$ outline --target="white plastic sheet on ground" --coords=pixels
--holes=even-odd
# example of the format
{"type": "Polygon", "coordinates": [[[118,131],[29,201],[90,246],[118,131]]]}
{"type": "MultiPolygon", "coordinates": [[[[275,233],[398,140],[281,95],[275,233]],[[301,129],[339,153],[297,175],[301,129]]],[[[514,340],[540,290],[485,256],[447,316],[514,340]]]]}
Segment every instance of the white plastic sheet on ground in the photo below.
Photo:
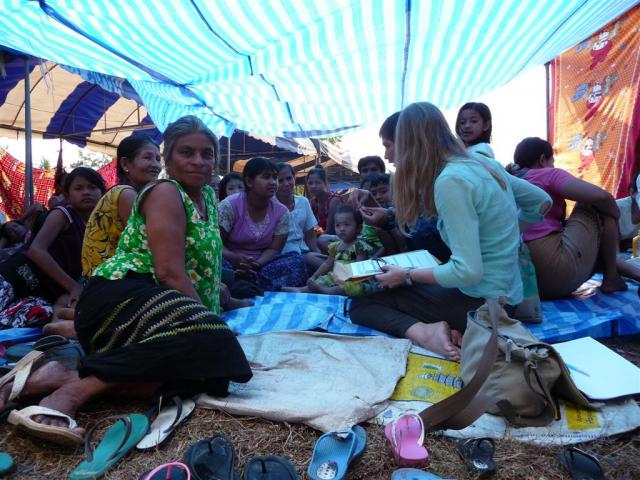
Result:
{"type": "Polygon", "coordinates": [[[197,399],[197,406],[223,410],[233,414],[253,416],[279,421],[304,423],[323,432],[345,429],[374,417],[385,409],[399,379],[404,376],[411,342],[406,340],[377,337],[352,337],[313,332],[279,332],[263,334],[242,336],[238,338],[249,362],[261,365],[254,370],[254,377],[246,384],[231,384],[229,397],[217,398],[202,394],[197,399]]]}

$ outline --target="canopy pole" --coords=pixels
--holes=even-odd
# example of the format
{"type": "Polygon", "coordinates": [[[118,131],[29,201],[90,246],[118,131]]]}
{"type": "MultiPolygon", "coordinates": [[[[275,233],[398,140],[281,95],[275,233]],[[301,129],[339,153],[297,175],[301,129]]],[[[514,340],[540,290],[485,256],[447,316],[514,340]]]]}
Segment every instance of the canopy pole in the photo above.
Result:
{"type": "Polygon", "coordinates": [[[227,150],[226,169],[226,173],[230,173],[231,171],[231,161],[230,156],[231,146],[230,144],[231,136],[227,136],[227,150]]]}
{"type": "Polygon", "coordinates": [[[26,208],[32,205],[34,200],[33,183],[32,149],[32,133],[31,112],[30,89],[29,59],[25,57],[24,60],[24,74],[25,96],[25,196],[24,203],[26,208]]]}
{"type": "Polygon", "coordinates": [[[547,136],[546,140],[551,143],[550,120],[549,116],[550,102],[550,61],[545,64],[545,82],[546,104],[545,114],[546,124],[546,130],[547,136]]]}

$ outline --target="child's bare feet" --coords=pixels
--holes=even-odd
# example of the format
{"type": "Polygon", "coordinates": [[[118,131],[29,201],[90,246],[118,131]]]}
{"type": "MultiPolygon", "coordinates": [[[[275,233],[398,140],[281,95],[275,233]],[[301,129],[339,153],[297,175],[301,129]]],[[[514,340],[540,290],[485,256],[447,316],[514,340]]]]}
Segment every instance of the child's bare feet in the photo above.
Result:
{"type": "Polygon", "coordinates": [[[343,288],[339,286],[330,287],[324,286],[319,283],[315,280],[309,279],[307,283],[307,287],[310,292],[323,294],[328,295],[344,295],[345,293],[343,288]]]}
{"type": "Polygon", "coordinates": [[[309,291],[308,287],[283,287],[282,286],[281,291],[285,292],[296,293],[308,293],[309,291]]]}

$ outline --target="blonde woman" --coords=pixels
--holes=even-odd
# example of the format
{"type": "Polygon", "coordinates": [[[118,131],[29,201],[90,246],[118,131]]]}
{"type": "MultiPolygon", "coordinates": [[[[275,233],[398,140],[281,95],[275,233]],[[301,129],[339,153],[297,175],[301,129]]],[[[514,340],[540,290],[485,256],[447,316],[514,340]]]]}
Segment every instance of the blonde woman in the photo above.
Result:
{"type": "MultiPolygon", "coordinates": [[[[408,270],[387,265],[376,279],[385,290],[365,298],[354,298],[349,311],[354,322],[401,337],[409,338],[416,344],[454,360],[459,360],[459,347],[466,324],[466,313],[478,307],[485,298],[505,297],[509,305],[515,306],[522,301],[522,287],[518,263],[518,248],[520,240],[518,221],[533,223],[540,220],[550,205],[549,196],[543,191],[506,173],[498,163],[490,159],[470,154],[452,132],[440,110],[430,103],[414,103],[405,108],[400,115],[396,132],[395,151],[396,173],[393,180],[393,195],[397,228],[406,232],[419,216],[438,216],[438,229],[452,253],[449,261],[434,268],[408,270]]],[[[361,208],[367,223],[385,225],[390,221],[380,210],[361,208]]]]}

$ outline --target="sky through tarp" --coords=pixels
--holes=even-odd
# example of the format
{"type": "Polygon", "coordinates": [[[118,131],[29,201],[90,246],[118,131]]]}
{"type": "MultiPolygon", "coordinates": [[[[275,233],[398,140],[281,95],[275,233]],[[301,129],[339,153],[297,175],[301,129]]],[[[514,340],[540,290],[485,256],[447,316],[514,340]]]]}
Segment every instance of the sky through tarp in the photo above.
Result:
{"type": "Polygon", "coordinates": [[[201,117],[217,134],[229,134],[235,128],[267,135],[293,137],[335,135],[354,127],[374,123],[414,101],[428,100],[443,108],[456,107],[507,82],[528,68],[551,60],[639,2],[630,0],[297,0],[282,1],[268,0],[152,0],[66,0],[52,1],[0,0],[0,46],[72,67],[126,79],[143,102],[155,125],[162,131],[168,123],[188,113],[201,117]]]}

